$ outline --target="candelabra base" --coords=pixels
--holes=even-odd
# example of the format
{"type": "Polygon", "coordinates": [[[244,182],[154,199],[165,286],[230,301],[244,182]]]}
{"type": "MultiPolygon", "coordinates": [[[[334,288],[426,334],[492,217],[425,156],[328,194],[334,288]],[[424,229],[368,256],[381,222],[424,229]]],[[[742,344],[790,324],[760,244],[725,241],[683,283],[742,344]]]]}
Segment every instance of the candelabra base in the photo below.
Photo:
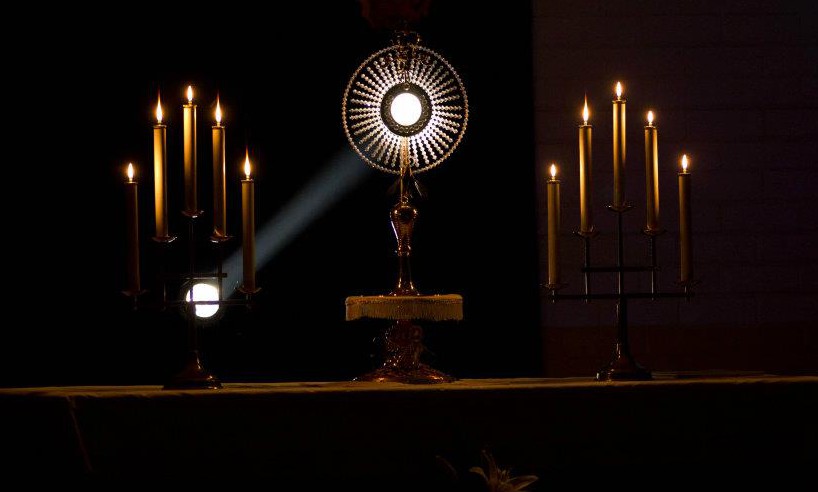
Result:
{"type": "Polygon", "coordinates": [[[630,354],[624,354],[618,351],[612,361],[596,373],[596,381],[629,381],[652,380],[652,373],[636,362],[630,354]]]}
{"type": "Polygon", "coordinates": [[[384,334],[384,344],[385,360],[379,368],[371,372],[355,378],[356,381],[394,382],[410,384],[432,384],[452,382],[455,378],[419,361],[425,348],[422,342],[423,332],[421,327],[414,324],[409,320],[396,320],[384,334]]]}
{"type": "Polygon", "coordinates": [[[217,378],[204,368],[201,362],[198,351],[192,351],[189,355],[187,360],[183,369],[172,378],[163,388],[167,390],[192,389],[221,389],[222,385],[217,378]]]}

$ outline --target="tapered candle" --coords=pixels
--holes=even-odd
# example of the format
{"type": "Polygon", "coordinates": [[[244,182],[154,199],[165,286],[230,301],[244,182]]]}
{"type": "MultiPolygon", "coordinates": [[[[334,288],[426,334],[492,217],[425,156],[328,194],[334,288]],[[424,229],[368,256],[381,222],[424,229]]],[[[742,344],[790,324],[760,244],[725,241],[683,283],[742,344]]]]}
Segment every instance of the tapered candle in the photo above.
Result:
{"type": "Polygon", "coordinates": [[[158,99],[156,110],[156,116],[157,122],[153,129],[154,171],[154,194],[155,216],[155,237],[158,239],[169,237],[168,231],[166,173],[167,152],[166,139],[166,125],[162,124],[163,117],[163,113],[160,99],[158,99]]]}
{"type": "Polygon", "coordinates": [[[560,185],[560,181],[556,179],[557,169],[555,163],[550,166],[550,178],[547,182],[547,201],[548,223],[547,230],[548,252],[548,285],[557,287],[560,283],[559,256],[559,242],[560,220],[560,198],[559,193],[560,185]]]}
{"type": "Polygon", "coordinates": [[[625,205],[625,173],[626,151],[626,100],[622,98],[622,86],[620,82],[616,83],[616,98],[613,102],[613,177],[614,185],[613,202],[612,204],[615,209],[623,209],[625,205]]]}
{"type": "Polygon", "coordinates": [[[137,182],[134,178],[134,166],[129,162],[127,170],[127,180],[125,184],[126,212],[126,259],[127,265],[126,293],[132,295],[136,295],[141,291],[139,250],[138,213],[138,191],[137,182]]]}
{"type": "Polygon", "coordinates": [[[579,160],[580,198],[580,233],[587,236],[593,232],[592,193],[592,181],[591,177],[592,165],[592,125],[588,124],[589,118],[589,110],[586,97],[583,112],[583,123],[579,127],[579,160]]]}
{"type": "Polygon", "coordinates": [[[688,159],[686,155],[683,155],[681,161],[681,171],[678,175],[679,194],[680,254],[680,283],[690,283],[693,279],[692,249],[691,226],[691,205],[690,201],[691,185],[691,176],[688,170],[688,159]]]}
{"type": "Polygon", "coordinates": [[[192,86],[188,86],[187,91],[187,104],[183,104],[183,126],[184,144],[183,148],[184,170],[185,213],[190,216],[194,216],[199,214],[197,199],[197,108],[193,101],[193,91],[192,86]]]}
{"type": "Polygon", "coordinates": [[[224,237],[227,235],[226,224],[226,192],[225,169],[225,127],[221,125],[222,115],[219,99],[217,97],[217,103],[215,111],[215,117],[216,123],[212,128],[213,175],[213,237],[224,237]]]}
{"type": "Polygon", "coordinates": [[[659,220],[659,215],[660,207],[659,202],[658,155],[658,129],[653,123],[654,119],[654,115],[652,111],[648,111],[647,116],[647,124],[644,129],[645,135],[645,161],[646,183],[646,224],[645,231],[648,233],[654,233],[660,231],[659,220]]]}
{"type": "Polygon", "coordinates": [[[248,153],[246,157],[244,164],[244,171],[246,178],[242,180],[242,217],[243,221],[242,226],[243,250],[243,278],[242,291],[250,293],[256,290],[255,265],[255,216],[254,181],[251,177],[251,167],[248,153]]]}

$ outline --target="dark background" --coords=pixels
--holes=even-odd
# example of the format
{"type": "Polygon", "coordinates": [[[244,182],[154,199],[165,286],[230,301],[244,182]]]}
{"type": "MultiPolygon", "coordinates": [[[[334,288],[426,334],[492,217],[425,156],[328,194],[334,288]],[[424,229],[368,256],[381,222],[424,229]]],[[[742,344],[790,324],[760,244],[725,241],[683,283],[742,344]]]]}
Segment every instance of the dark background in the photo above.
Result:
{"type": "MultiPolygon", "coordinates": [[[[780,374],[815,374],[818,370],[818,218],[815,208],[818,171],[818,11],[815,2],[791,0],[658,1],[598,0],[582,2],[532,1],[537,173],[539,184],[545,179],[545,164],[553,159],[562,164],[563,253],[561,262],[568,293],[581,289],[581,245],[570,233],[579,224],[577,153],[577,132],[583,97],[587,93],[594,127],[594,199],[596,224],[601,233],[593,248],[595,265],[614,262],[615,215],[603,209],[612,196],[611,103],[615,81],[622,80],[627,101],[627,138],[626,197],[635,207],[625,216],[626,264],[647,263],[647,243],[640,231],[645,225],[644,123],[647,110],[655,110],[659,136],[660,222],[667,232],[657,240],[660,289],[674,292],[679,273],[677,173],[682,152],[691,157],[694,276],[701,281],[691,302],[643,300],[629,303],[632,351],[642,363],[656,371],[747,371],[780,374]]],[[[549,376],[591,375],[610,357],[616,309],[612,302],[542,304],[543,361],[549,376]]],[[[545,186],[538,186],[540,250],[545,251],[545,186]]],[[[627,275],[626,290],[648,290],[648,275],[627,275]]],[[[599,291],[612,291],[616,286],[613,275],[599,275],[594,282],[599,291]]],[[[541,272],[545,272],[546,255],[541,255],[541,272]]]]}
{"type": "MultiPolygon", "coordinates": [[[[81,8],[52,12],[34,25],[9,60],[11,123],[6,201],[11,227],[7,252],[7,319],[0,340],[0,385],[123,384],[161,384],[181,365],[185,324],[180,312],[133,311],[120,292],[124,283],[124,165],[131,160],[138,166],[143,286],[155,290],[156,249],[152,243],[152,132],[157,91],[161,91],[168,132],[170,226],[181,234],[181,106],[186,85],[193,84],[199,109],[199,204],[210,210],[210,129],[216,94],[220,93],[227,127],[228,230],[240,232],[240,171],[245,145],[250,149],[257,179],[258,228],[274,217],[339,151],[349,149],[340,121],[341,96],[349,76],[368,55],[388,45],[392,31],[365,19],[358,1],[277,4],[269,16],[241,6],[222,5],[217,15],[200,10],[186,12],[132,5],[104,22],[90,22],[81,8]]],[[[531,98],[531,6],[521,2],[498,9],[462,2],[431,2],[429,12],[413,23],[429,47],[441,53],[459,71],[469,94],[470,119],[464,142],[446,164],[420,176],[430,195],[421,203],[415,248],[415,280],[423,292],[460,293],[465,297],[465,322],[425,326],[433,364],[459,377],[533,375],[540,373],[531,98]]],[[[373,339],[384,325],[377,322],[344,322],[344,297],[387,292],[394,279],[393,239],[387,216],[395,197],[386,194],[393,177],[367,168],[364,181],[289,241],[257,275],[262,290],[254,312],[232,307],[219,321],[201,327],[205,362],[223,380],[346,380],[372,368],[373,339]]],[[[200,270],[212,268],[208,214],[198,236],[200,270]]],[[[173,247],[169,269],[183,269],[181,242],[173,247]]]]}
{"type": "MultiPolygon", "coordinates": [[[[520,2],[496,4],[437,0],[413,23],[429,47],[444,55],[460,73],[469,95],[470,119],[464,141],[447,163],[419,176],[428,189],[416,235],[415,279],[422,291],[460,293],[465,299],[465,321],[425,326],[431,363],[459,377],[516,376],[590,376],[607,361],[612,346],[614,307],[611,303],[547,303],[537,284],[546,267],[544,169],[554,159],[562,165],[563,244],[562,269],[570,291],[579,289],[579,248],[571,234],[577,223],[576,129],[583,95],[588,94],[594,128],[594,201],[599,229],[595,261],[613,261],[613,217],[602,208],[610,199],[610,101],[615,80],[623,80],[628,101],[628,198],[636,207],[626,218],[628,263],[644,261],[644,188],[642,118],[647,108],[657,111],[663,235],[660,239],[661,287],[672,291],[678,271],[676,169],[681,152],[692,157],[694,257],[700,284],[693,302],[636,302],[630,310],[633,349],[640,361],[656,371],[756,371],[797,374],[818,372],[818,215],[813,208],[818,179],[818,18],[814,2],[793,0],[520,2]]],[[[271,220],[347,146],[340,119],[340,102],[347,80],[364,58],[389,44],[390,30],[367,22],[357,1],[277,5],[269,16],[239,5],[222,5],[218,14],[129,5],[99,23],[100,12],[70,6],[14,19],[26,33],[9,41],[5,61],[4,171],[6,318],[0,336],[0,385],[163,383],[179,366],[184,348],[184,319],[179,312],[132,311],[120,291],[124,282],[123,166],[131,160],[139,165],[144,286],[151,288],[157,265],[152,243],[151,132],[157,90],[161,91],[168,121],[170,211],[181,208],[181,105],[187,83],[198,90],[201,203],[209,209],[211,116],[216,93],[221,93],[227,129],[229,231],[239,232],[239,170],[246,145],[257,167],[259,227],[271,220]]],[[[258,271],[262,292],[255,312],[236,308],[202,330],[206,362],[223,380],[345,380],[370,369],[381,322],[344,322],[344,297],[387,292],[394,278],[393,238],[386,215],[395,198],[386,194],[393,178],[361,164],[366,179],[350,192],[326,190],[339,198],[258,271]]],[[[204,226],[199,241],[202,270],[212,265],[204,226]]],[[[628,277],[628,290],[645,288],[646,277],[628,277]]],[[[173,211],[170,226],[179,233],[183,220],[173,211]]],[[[613,289],[613,280],[599,278],[599,289],[613,289]]]]}

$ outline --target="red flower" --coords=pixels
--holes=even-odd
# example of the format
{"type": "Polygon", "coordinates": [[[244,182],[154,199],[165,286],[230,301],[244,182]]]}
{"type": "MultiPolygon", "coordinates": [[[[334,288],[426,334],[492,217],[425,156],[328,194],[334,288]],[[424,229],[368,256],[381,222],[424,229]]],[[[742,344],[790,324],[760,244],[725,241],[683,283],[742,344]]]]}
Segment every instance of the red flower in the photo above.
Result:
{"type": "Polygon", "coordinates": [[[361,7],[361,14],[373,29],[387,29],[394,30],[403,28],[424,18],[429,12],[431,0],[359,0],[361,7]]]}

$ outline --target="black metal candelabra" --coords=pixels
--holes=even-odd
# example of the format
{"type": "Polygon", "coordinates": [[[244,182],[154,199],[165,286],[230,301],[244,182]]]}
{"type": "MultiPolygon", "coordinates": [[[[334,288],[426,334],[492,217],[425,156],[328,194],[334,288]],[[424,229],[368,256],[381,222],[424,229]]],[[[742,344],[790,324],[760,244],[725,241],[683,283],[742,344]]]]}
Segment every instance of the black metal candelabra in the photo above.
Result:
{"type": "Polygon", "coordinates": [[[254,296],[260,289],[247,290],[239,288],[244,297],[229,299],[224,299],[224,280],[228,275],[223,271],[224,249],[233,236],[214,234],[210,236],[210,242],[215,249],[216,259],[215,272],[196,272],[197,245],[195,232],[197,220],[201,218],[202,212],[191,213],[186,211],[182,213],[187,223],[187,269],[182,272],[168,272],[167,259],[169,251],[177,237],[173,236],[153,238],[158,250],[158,258],[157,291],[162,293],[159,299],[149,299],[144,295],[149,291],[142,291],[136,294],[128,292],[133,298],[133,309],[151,308],[162,312],[172,308],[183,308],[186,319],[186,353],[183,368],[164,385],[163,389],[218,389],[222,386],[218,378],[209,371],[202,362],[199,335],[200,323],[196,314],[197,306],[215,305],[220,307],[233,306],[243,306],[249,309],[252,305],[254,296]],[[217,300],[198,300],[193,298],[193,285],[197,280],[208,281],[215,281],[218,293],[217,300]],[[169,285],[180,284],[186,298],[180,299],[168,297],[169,285]]]}
{"type": "Polygon", "coordinates": [[[558,293],[566,284],[546,284],[552,303],[561,300],[583,300],[587,302],[594,300],[616,300],[617,319],[614,352],[611,361],[597,372],[596,379],[600,381],[623,380],[652,380],[651,372],[638,363],[631,353],[628,330],[628,301],[632,299],[653,299],[684,298],[689,300],[693,295],[692,287],[697,282],[691,281],[679,282],[682,292],[660,292],[657,277],[660,269],[657,262],[657,237],[665,231],[659,230],[642,230],[648,240],[650,264],[638,266],[624,264],[623,214],[632,209],[629,204],[619,208],[609,204],[608,209],[617,215],[616,243],[616,262],[614,266],[593,266],[591,259],[591,240],[598,235],[595,231],[589,233],[581,232],[574,233],[583,240],[584,259],[581,271],[583,275],[583,294],[566,294],[558,293]],[[651,283],[649,292],[626,292],[625,287],[625,273],[650,272],[651,283]],[[592,275],[596,273],[615,273],[617,277],[617,288],[615,293],[592,293],[592,275]]]}

